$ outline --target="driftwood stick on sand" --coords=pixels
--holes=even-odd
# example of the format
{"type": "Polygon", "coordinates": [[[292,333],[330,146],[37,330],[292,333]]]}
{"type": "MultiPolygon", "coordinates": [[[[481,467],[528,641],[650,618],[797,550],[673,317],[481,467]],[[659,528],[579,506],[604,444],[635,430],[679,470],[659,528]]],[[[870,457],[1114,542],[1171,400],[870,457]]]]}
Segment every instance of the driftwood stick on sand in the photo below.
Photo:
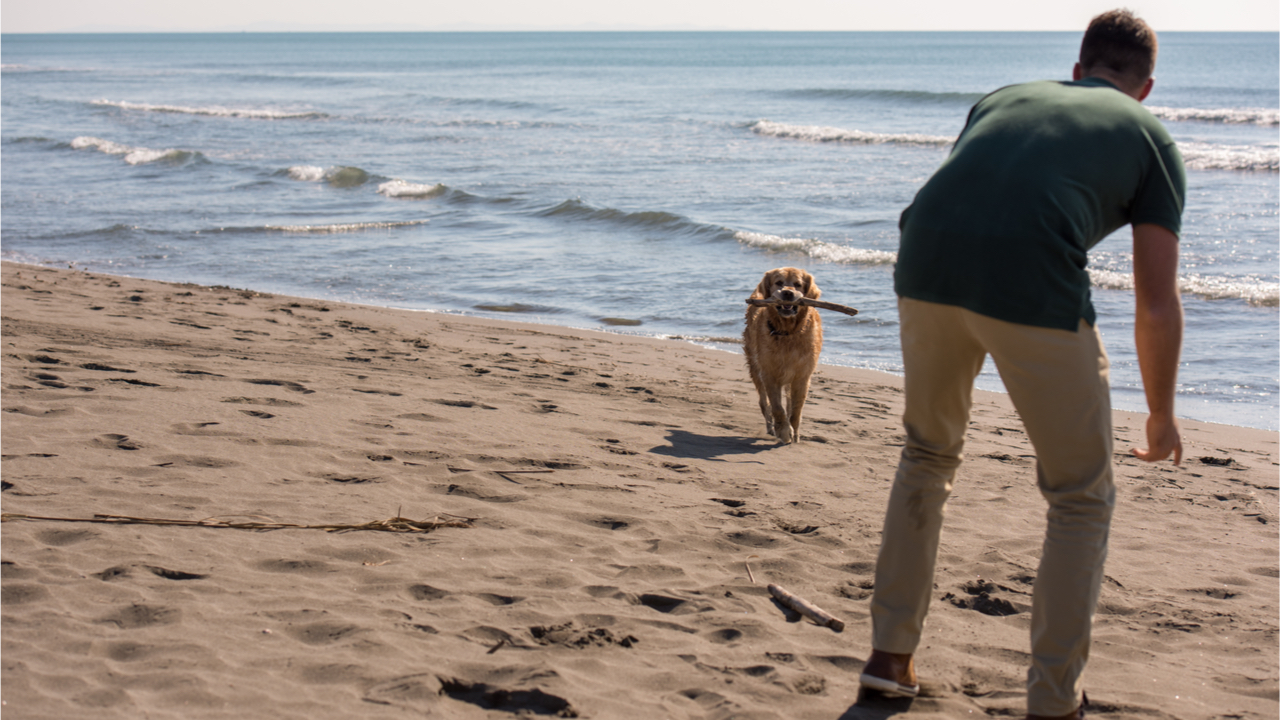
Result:
{"type": "Polygon", "coordinates": [[[821,626],[829,627],[837,632],[842,632],[845,626],[844,622],[836,618],[827,612],[803,599],[794,595],[776,584],[768,584],[768,590],[780,603],[812,620],[821,626]]]}
{"type": "MultiPolygon", "coordinates": [[[[97,513],[91,518],[56,517],[11,513],[2,513],[0,517],[0,522],[19,520],[89,523],[159,525],[213,528],[257,530],[296,529],[316,529],[331,532],[342,532],[358,530],[411,533],[425,533],[442,528],[473,528],[473,519],[454,516],[450,519],[414,520],[399,516],[385,520],[354,524],[327,524],[317,525],[248,520],[229,520],[216,517],[194,520],[121,516],[97,513]]],[[[225,516],[230,517],[259,517],[255,516],[225,516]]]]}
{"type": "MultiPolygon", "coordinates": [[[[858,310],[848,306],[807,298],[803,298],[795,303],[789,303],[810,306],[822,309],[837,311],[852,316],[858,314],[858,310]]],[[[773,298],[748,298],[746,301],[748,305],[761,306],[784,304],[773,298]]]]}

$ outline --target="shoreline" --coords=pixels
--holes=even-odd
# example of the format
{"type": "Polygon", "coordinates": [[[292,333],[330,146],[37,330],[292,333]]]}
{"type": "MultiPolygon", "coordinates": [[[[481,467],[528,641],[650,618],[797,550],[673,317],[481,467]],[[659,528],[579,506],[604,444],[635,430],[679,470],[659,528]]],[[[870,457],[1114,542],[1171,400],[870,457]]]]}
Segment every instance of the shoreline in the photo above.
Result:
{"type": "MultiPolygon", "coordinates": [[[[685,343],[703,350],[741,356],[741,351],[730,350],[727,346],[741,346],[737,338],[723,337],[690,338],[685,336],[668,334],[658,335],[628,332],[624,327],[604,328],[563,325],[535,319],[526,320],[469,314],[467,310],[409,308],[384,305],[374,305],[341,300],[331,300],[237,287],[140,278],[69,267],[65,271],[140,282],[153,282],[163,285],[190,286],[246,292],[303,302],[327,303],[394,312],[435,315],[467,321],[506,323],[524,327],[571,332],[594,333],[624,339],[647,340],[685,343]]],[[[872,373],[883,377],[882,382],[901,385],[903,375],[883,370],[832,364],[820,361],[820,369],[872,373]]],[[[1269,428],[1196,419],[1177,415],[1179,422],[1265,432],[1280,432],[1269,428]]],[[[12,260],[0,260],[0,264],[39,269],[64,270],[53,266],[12,260]]],[[[998,397],[1007,397],[1006,391],[988,390],[975,386],[975,397],[980,393],[998,397]]],[[[1145,410],[1131,410],[1112,406],[1112,412],[1140,416],[1148,414],[1145,410]]]]}
{"type": "MultiPolygon", "coordinates": [[[[966,453],[948,509],[928,629],[917,659],[924,691],[915,701],[857,703],[857,676],[870,649],[869,597],[884,506],[901,442],[901,378],[877,371],[822,365],[814,380],[798,445],[780,446],[766,437],[742,357],[685,341],[300,298],[3,262],[3,319],[3,702],[15,718],[55,718],[91,710],[98,717],[497,717],[517,713],[606,718],[939,718],[1022,713],[1030,590],[1042,538],[1044,505],[1034,486],[1034,454],[1004,394],[977,390],[966,453]],[[347,531],[88,522],[96,514],[160,520],[342,525],[347,531]],[[843,633],[810,623],[772,600],[766,584],[776,583],[843,620],[843,633]],[[380,532],[365,526],[390,518],[469,520],[421,533],[380,532]]],[[[1144,414],[1114,410],[1118,507],[1086,684],[1094,717],[1272,718],[1280,700],[1277,439],[1275,431],[1183,420],[1185,464],[1143,464],[1127,454],[1142,438],[1144,414]]]]}

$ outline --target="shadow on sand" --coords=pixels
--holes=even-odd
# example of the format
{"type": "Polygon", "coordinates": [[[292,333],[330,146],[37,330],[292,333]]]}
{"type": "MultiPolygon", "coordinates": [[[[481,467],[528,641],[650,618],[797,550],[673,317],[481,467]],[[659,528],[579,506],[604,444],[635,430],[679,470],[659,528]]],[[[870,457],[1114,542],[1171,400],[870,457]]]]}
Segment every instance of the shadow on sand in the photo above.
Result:
{"type": "Polygon", "coordinates": [[[781,446],[777,442],[760,438],[728,435],[724,436],[705,435],[678,430],[669,430],[669,444],[652,448],[648,451],[655,454],[688,459],[695,459],[726,462],[745,462],[747,456],[775,449],[781,446]]]}

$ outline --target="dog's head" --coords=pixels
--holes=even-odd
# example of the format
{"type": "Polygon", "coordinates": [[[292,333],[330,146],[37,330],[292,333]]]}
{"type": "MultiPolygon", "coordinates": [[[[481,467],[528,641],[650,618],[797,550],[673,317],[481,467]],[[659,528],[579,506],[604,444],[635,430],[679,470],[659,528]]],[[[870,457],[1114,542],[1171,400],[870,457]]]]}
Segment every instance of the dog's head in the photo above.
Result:
{"type": "Polygon", "coordinates": [[[821,292],[813,278],[808,272],[792,267],[783,267],[766,272],[756,292],[762,298],[777,300],[779,304],[774,307],[781,317],[791,318],[797,315],[801,307],[797,303],[801,298],[820,299],[821,292]]]}

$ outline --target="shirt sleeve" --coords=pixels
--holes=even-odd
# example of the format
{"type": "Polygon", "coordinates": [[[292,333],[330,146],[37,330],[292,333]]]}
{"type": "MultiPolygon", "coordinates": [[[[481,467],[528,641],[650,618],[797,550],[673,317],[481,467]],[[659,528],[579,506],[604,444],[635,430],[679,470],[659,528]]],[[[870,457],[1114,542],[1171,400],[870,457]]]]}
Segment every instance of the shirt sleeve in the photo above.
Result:
{"type": "Polygon", "coordinates": [[[1142,133],[1151,151],[1151,158],[1141,186],[1135,197],[1130,219],[1131,224],[1153,223],[1164,227],[1177,235],[1181,235],[1181,220],[1186,197],[1187,183],[1185,168],[1181,155],[1175,143],[1166,135],[1155,137],[1144,128],[1142,133]]]}

